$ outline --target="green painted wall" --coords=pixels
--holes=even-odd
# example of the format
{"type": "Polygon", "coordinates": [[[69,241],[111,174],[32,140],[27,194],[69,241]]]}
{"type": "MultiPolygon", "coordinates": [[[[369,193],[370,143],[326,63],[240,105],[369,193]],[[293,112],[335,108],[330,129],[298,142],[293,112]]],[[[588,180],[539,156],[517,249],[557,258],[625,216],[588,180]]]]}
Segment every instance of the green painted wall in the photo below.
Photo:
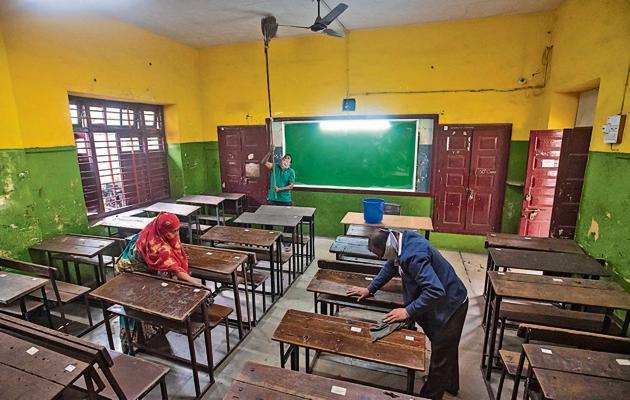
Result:
{"type": "Polygon", "coordinates": [[[25,149],[26,158],[29,171],[30,182],[29,182],[36,213],[43,236],[48,237],[55,234],[67,232],[80,233],[85,231],[87,227],[87,218],[75,146],[68,147],[40,148],[25,149]]]}
{"type": "Polygon", "coordinates": [[[630,180],[626,175],[630,169],[630,154],[624,153],[614,153],[590,152],[585,178],[577,229],[576,238],[589,254],[595,257],[606,259],[609,268],[615,274],[617,279],[625,286],[626,290],[630,290],[630,180]]]}
{"type": "Polygon", "coordinates": [[[220,191],[220,177],[218,147],[218,142],[195,142],[176,144],[172,144],[168,145],[169,171],[172,197],[176,198],[186,194],[196,194],[207,193],[211,191],[220,191]]]}
{"type": "Polygon", "coordinates": [[[0,255],[17,258],[28,259],[27,247],[41,240],[41,232],[35,210],[36,206],[33,201],[30,186],[30,175],[27,165],[24,150],[0,150],[0,255]]]}
{"type": "Polygon", "coordinates": [[[524,183],[526,173],[529,143],[528,141],[512,141],[510,145],[510,152],[508,166],[507,182],[502,218],[501,232],[505,232],[514,233],[518,232],[520,222],[522,206],[523,192],[524,187],[520,185],[524,183]]]}

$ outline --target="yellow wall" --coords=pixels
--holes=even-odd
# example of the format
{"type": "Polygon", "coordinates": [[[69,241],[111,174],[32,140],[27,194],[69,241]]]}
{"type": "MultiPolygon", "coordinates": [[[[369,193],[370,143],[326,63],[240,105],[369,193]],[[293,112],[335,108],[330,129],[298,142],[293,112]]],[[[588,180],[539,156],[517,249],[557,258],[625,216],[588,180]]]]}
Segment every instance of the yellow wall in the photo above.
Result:
{"type": "Polygon", "coordinates": [[[1,29],[0,30],[0,149],[9,148],[23,148],[20,134],[18,121],[13,92],[12,84],[9,73],[8,61],[6,55],[4,41],[1,29]]]}
{"type": "MultiPolygon", "coordinates": [[[[577,106],[577,98],[574,93],[590,89],[599,86],[599,90],[591,148],[592,151],[611,151],[610,145],[604,145],[600,127],[605,123],[607,116],[619,113],[624,93],[624,87],[630,63],[630,0],[567,0],[558,8],[553,29],[553,58],[549,84],[545,95],[549,111],[548,124],[549,128],[567,128],[566,121],[574,117],[577,106]],[[575,100],[573,105],[567,104],[572,96],[575,100]]],[[[618,151],[630,152],[630,140],[627,135],[622,144],[613,146],[613,150],[618,151]]],[[[628,114],[630,110],[630,88],[625,88],[626,98],[623,113],[628,114]]],[[[630,129],[627,121],[626,132],[630,129]]]]}
{"type": "MultiPolygon", "coordinates": [[[[10,15],[3,19],[2,27],[24,147],[40,147],[74,145],[74,141],[68,113],[68,93],[141,102],[165,104],[167,140],[171,143],[203,140],[200,103],[199,51],[130,25],[103,18],[86,15],[73,15],[65,17],[57,15],[38,15],[35,11],[27,14],[10,15]]],[[[0,85],[1,81],[4,56],[0,55],[0,85]]],[[[1,146],[20,146],[20,143],[6,143],[1,146]]]]}
{"type": "MultiPolygon", "coordinates": [[[[341,100],[348,93],[357,99],[357,114],[440,113],[440,122],[496,123],[513,122],[513,140],[527,140],[529,130],[546,124],[542,111],[542,89],[521,89],[525,86],[536,86],[543,84],[543,74],[531,75],[542,70],[541,57],[550,40],[549,32],[553,23],[552,12],[528,15],[355,31],[343,40],[314,35],[272,41],[270,51],[271,77],[274,117],[325,115],[340,114],[341,100]],[[529,79],[527,85],[520,85],[516,82],[522,77],[529,79]],[[409,94],[399,93],[406,91],[426,92],[409,94]]],[[[202,99],[205,131],[214,139],[217,125],[262,123],[267,115],[263,51],[262,42],[210,47],[202,50],[202,99]]]]}

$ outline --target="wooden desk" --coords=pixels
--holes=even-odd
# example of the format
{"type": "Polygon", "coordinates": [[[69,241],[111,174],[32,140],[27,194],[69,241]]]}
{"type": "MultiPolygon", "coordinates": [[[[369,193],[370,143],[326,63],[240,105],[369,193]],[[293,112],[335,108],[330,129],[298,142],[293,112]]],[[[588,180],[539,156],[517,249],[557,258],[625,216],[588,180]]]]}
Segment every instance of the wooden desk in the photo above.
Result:
{"type": "Polygon", "coordinates": [[[414,230],[423,230],[425,233],[425,238],[429,239],[430,232],[433,231],[433,226],[431,218],[427,217],[408,216],[390,215],[384,215],[381,224],[369,224],[365,222],[363,213],[353,212],[348,212],[341,221],[344,226],[344,233],[347,225],[364,225],[379,228],[405,229],[414,230]]]}
{"type": "Polygon", "coordinates": [[[225,198],[217,196],[203,195],[191,195],[180,198],[176,201],[179,203],[186,203],[200,206],[200,207],[204,208],[204,212],[206,215],[198,217],[201,219],[216,220],[216,224],[221,224],[221,221],[225,226],[226,221],[223,203],[225,200],[225,198]],[[215,217],[211,217],[208,212],[208,207],[213,207],[215,211],[215,217]]]}
{"type": "Polygon", "coordinates": [[[245,209],[245,201],[247,198],[246,194],[238,193],[208,193],[211,195],[219,197],[223,197],[227,202],[233,202],[235,208],[236,216],[240,215],[245,209]]]}
{"type": "MultiPolygon", "coordinates": [[[[100,276],[96,278],[102,282],[106,282],[106,273],[103,258],[103,254],[108,248],[116,243],[114,240],[102,239],[69,235],[60,235],[48,239],[30,247],[30,249],[45,252],[48,265],[52,267],[51,253],[55,253],[89,258],[98,257],[98,269],[100,276]]],[[[68,278],[68,271],[64,271],[66,275],[66,281],[68,278]]]]}
{"type": "Polygon", "coordinates": [[[212,247],[217,243],[231,243],[248,246],[254,246],[268,250],[270,264],[271,290],[272,302],[275,302],[276,294],[283,294],[282,264],[281,251],[281,232],[258,229],[228,226],[216,226],[201,236],[201,240],[211,242],[212,247]]]}
{"type": "Polygon", "coordinates": [[[304,347],[306,351],[306,364],[307,373],[311,371],[311,364],[309,358],[309,349],[318,352],[325,352],[402,368],[407,370],[407,393],[413,393],[415,371],[421,371],[425,369],[426,356],[425,351],[426,339],[424,334],[420,332],[404,329],[395,332],[376,342],[372,342],[369,331],[372,324],[364,322],[300,311],[291,309],[287,311],[271,338],[280,343],[281,361],[283,369],[290,356],[292,370],[299,371],[299,348],[304,347]],[[284,344],[288,344],[289,348],[285,354],[284,344]]]}
{"type": "Polygon", "coordinates": [[[549,273],[567,275],[580,275],[586,277],[603,277],[612,275],[597,260],[585,254],[549,252],[545,251],[520,250],[505,248],[498,248],[490,247],[488,251],[492,261],[491,272],[500,268],[521,269],[547,272],[549,273]]]}
{"type": "Polygon", "coordinates": [[[274,367],[250,362],[246,363],[225,396],[223,400],[232,400],[236,397],[243,400],[268,400],[291,399],[324,400],[339,400],[341,395],[334,392],[340,390],[344,393],[343,398],[356,400],[365,399],[389,399],[420,400],[420,398],[385,390],[348,382],[274,367]]]}
{"type": "Polygon", "coordinates": [[[486,247],[497,247],[527,250],[541,251],[560,252],[579,254],[584,254],[583,250],[574,240],[568,239],[546,238],[523,236],[514,234],[500,233],[492,233],[486,235],[486,247]]]}
{"type": "MultiPolygon", "coordinates": [[[[115,314],[126,316],[125,320],[134,319],[180,331],[185,330],[189,347],[190,360],[185,360],[169,354],[158,354],[178,361],[190,363],[192,370],[196,396],[200,398],[214,382],[213,368],[212,347],[208,320],[206,300],[210,295],[210,291],[197,286],[170,280],[166,280],[144,274],[130,273],[122,273],[90,293],[90,296],[102,301],[103,313],[110,349],[114,350],[114,345],[110,323],[110,316],[113,312],[108,309],[110,305],[118,305],[115,314]],[[200,386],[198,371],[201,365],[197,361],[194,343],[194,338],[202,332],[204,336],[207,361],[207,368],[211,383],[202,391],[200,386]],[[191,319],[193,312],[200,309],[203,320],[202,324],[194,324],[191,319]]],[[[140,349],[152,353],[157,353],[151,350],[150,343],[139,343],[140,349]]],[[[132,350],[131,338],[127,336],[126,340],[132,350]]]]}
{"type": "Polygon", "coordinates": [[[310,264],[314,258],[315,252],[315,216],[316,208],[310,207],[286,206],[262,205],[256,210],[256,213],[275,215],[297,216],[302,217],[302,221],[306,222],[309,226],[309,245],[307,251],[307,255],[308,263],[310,264]]]}
{"type": "Polygon", "coordinates": [[[630,366],[623,366],[616,361],[619,360],[630,360],[630,355],[626,354],[619,354],[586,350],[574,348],[557,346],[534,344],[523,344],[523,349],[531,367],[557,371],[568,372],[573,374],[600,377],[626,381],[630,383],[630,366]],[[543,348],[547,352],[542,352],[543,348]],[[551,354],[547,353],[551,350],[551,354]]]}
{"type": "Polygon", "coordinates": [[[112,228],[115,228],[117,236],[124,237],[126,233],[121,233],[121,231],[130,232],[141,232],[153,219],[153,218],[119,215],[114,215],[103,218],[92,226],[103,226],[107,228],[108,232],[108,236],[113,236],[112,232],[112,228]]]}
{"type": "MultiPolygon", "coordinates": [[[[508,268],[540,271],[556,275],[580,275],[586,277],[596,278],[607,276],[611,274],[595,259],[585,254],[526,250],[521,250],[497,247],[489,247],[488,254],[487,271],[495,271],[508,268]]],[[[487,294],[489,282],[487,274],[485,275],[484,296],[487,294]]]]}
{"type": "MultiPolygon", "coordinates": [[[[482,361],[482,368],[485,368],[485,377],[488,382],[491,376],[501,303],[504,298],[516,299],[543,302],[582,305],[605,308],[607,311],[603,329],[605,334],[609,327],[613,310],[630,311],[630,294],[624,292],[623,288],[614,282],[545,276],[492,271],[488,273],[490,283],[484,321],[486,328],[483,347],[484,351],[482,359],[487,358],[487,362],[482,361]]],[[[630,312],[626,312],[626,316],[622,329],[622,335],[626,335],[630,319],[630,312]]]]}
{"type": "Polygon", "coordinates": [[[191,243],[194,243],[193,234],[193,223],[196,223],[197,231],[200,232],[200,225],[198,217],[198,213],[201,207],[197,206],[181,204],[159,202],[142,209],[146,212],[156,213],[167,212],[176,215],[179,217],[186,218],[188,223],[188,236],[191,243]]]}
{"type": "Polygon", "coordinates": [[[251,319],[248,293],[249,287],[247,280],[247,269],[248,259],[247,255],[203,246],[188,245],[184,244],[183,247],[187,256],[190,269],[193,276],[202,279],[207,278],[207,273],[215,273],[231,277],[237,318],[237,325],[240,339],[244,338],[243,319],[240,297],[238,274],[239,266],[241,268],[244,281],[246,300],[246,304],[249,328],[251,331],[251,319]]]}
{"type": "Polygon", "coordinates": [[[346,230],[345,235],[348,236],[352,236],[368,238],[374,231],[379,228],[365,225],[349,225],[346,230]]]}
{"type": "Polygon", "coordinates": [[[355,308],[372,309],[376,308],[380,311],[396,308],[400,308],[405,306],[402,294],[402,285],[400,279],[394,278],[372,296],[365,299],[358,303],[355,297],[346,295],[347,290],[354,286],[365,287],[373,280],[374,275],[334,270],[330,269],[319,269],[307,287],[307,291],[314,293],[315,309],[317,312],[317,303],[322,302],[321,313],[326,315],[326,302],[318,300],[318,294],[325,294],[338,298],[345,299],[347,303],[354,304],[355,308]]]}
{"type": "MultiPolygon", "coordinates": [[[[25,320],[29,319],[26,301],[26,296],[35,291],[41,290],[43,306],[45,307],[47,314],[49,326],[52,326],[52,323],[49,310],[45,287],[49,280],[30,276],[18,274],[0,270],[0,305],[7,306],[16,301],[19,301],[20,312],[25,320]]],[[[0,307],[0,312],[3,310],[0,307]]]]}
{"type": "Polygon", "coordinates": [[[53,399],[87,372],[89,365],[85,363],[16,337],[0,332],[0,378],[0,385],[3,399],[53,399]]]}
{"type": "Polygon", "coordinates": [[[597,377],[580,375],[567,372],[556,371],[544,369],[534,368],[533,373],[537,381],[541,388],[544,398],[548,400],[563,400],[567,399],[576,400],[617,400],[626,398],[630,389],[630,384],[626,381],[597,377]]]}
{"type": "Polygon", "coordinates": [[[300,263],[300,270],[303,271],[302,258],[302,246],[300,245],[303,241],[303,236],[301,230],[298,235],[297,225],[301,225],[302,217],[295,215],[290,216],[284,215],[276,215],[252,213],[247,212],[240,215],[233,223],[248,227],[252,225],[257,225],[265,227],[272,226],[279,226],[287,228],[291,231],[292,237],[292,255],[289,261],[291,271],[293,272],[289,274],[289,285],[292,283],[291,278],[295,279],[297,274],[298,262],[300,263]]]}

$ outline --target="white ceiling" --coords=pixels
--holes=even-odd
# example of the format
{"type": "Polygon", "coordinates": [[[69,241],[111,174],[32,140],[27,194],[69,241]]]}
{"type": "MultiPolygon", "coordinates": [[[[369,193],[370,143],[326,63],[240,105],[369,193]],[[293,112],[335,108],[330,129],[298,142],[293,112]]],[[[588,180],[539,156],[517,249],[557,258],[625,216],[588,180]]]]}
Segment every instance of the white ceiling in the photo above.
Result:
{"type": "MultiPolygon", "coordinates": [[[[204,47],[217,44],[257,40],[261,38],[260,19],[267,15],[274,15],[280,24],[311,25],[316,17],[316,3],[312,0],[9,0],[13,7],[34,9],[47,13],[60,13],[64,14],[90,12],[106,15],[195,47],[204,47]]],[[[562,0],[341,0],[350,6],[339,19],[345,29],[352,30],[367,28],[475,18],[491,16],[519,14],[554,9],[562,0]]],[[[305,30],[281,27],[277,36],[284,37],[308,34],[305,30]]],[[[322,0],[322,15],[329,11],[325,4],[334,8],[340,0],[322,0]]],[[[337,30],[344,29],[336,23],[332,27],[337,30]]]]}

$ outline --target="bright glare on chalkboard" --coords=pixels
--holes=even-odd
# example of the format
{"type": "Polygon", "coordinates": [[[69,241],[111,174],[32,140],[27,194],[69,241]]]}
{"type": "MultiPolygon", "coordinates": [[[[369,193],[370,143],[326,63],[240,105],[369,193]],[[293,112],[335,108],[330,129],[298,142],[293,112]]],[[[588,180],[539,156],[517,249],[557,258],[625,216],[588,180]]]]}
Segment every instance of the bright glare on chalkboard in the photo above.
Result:
{"type": "Polygon", "coordinates": [[[296,186],[301,187],[403,191],[429,193],[431,149],[434,119],[330,119],[328,120],[294,121],[284,121],[274,129],[275,133],[283,137],[275,143],[283,143],[283,152],[292,154],[292,166],[296,174],[296,186]]]}
{"type": "Polygon", "coordinates": [[[346,133],[370,131],[375,132],[380,132],[385,131],[391,128],[391,122],[388,120],[382,120],[371,119],[367,120],[326,120],[319,122],[319,127],[322,132],[338,133],[341,132],[346,133]]]}

